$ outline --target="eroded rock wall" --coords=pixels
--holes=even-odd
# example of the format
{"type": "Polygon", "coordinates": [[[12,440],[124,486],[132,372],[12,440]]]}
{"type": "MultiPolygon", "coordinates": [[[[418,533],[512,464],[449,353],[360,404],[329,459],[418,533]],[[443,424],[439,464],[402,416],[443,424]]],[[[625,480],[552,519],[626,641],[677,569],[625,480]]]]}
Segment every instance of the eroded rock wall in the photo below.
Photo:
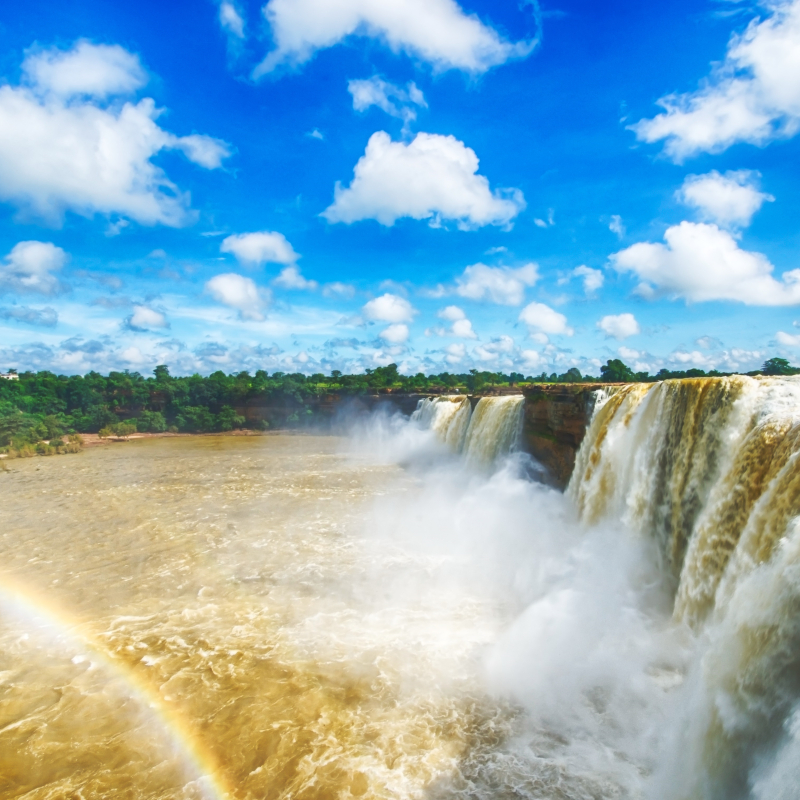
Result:
{"type": "Polygon", "coordinates": [[[593,410],[596,391],[602,387],[597,384],[543,384],[522,388],[526,399],[523,428],[523,447],[546,468],[554,486],[564,489],[568,483],[574,467],[576,454],[584,437],[593,410]]]}
{"type": "MultiPolygon", "coordinates": [[[[584,437],[594,404],[595,394],[602,386],[594,384],[541,384],[528,387],[492,390],[469,396],[474,408],[481,396],[522,393],[526,397],[522,447],[546,468],[551,484],[561,489],[565,488],[572,473],[576,454],[584,437]]],[[[385,391],[378,394],[352,396],[333,393],[296,402],[270,403],[267,398],[235,408],[250,423],[266,421],[271,428],[337,428],[337,423],[344,426],[355,417],[373,412],[382,407],[410,416],[421,399],[430,395],[385,391]]]]}

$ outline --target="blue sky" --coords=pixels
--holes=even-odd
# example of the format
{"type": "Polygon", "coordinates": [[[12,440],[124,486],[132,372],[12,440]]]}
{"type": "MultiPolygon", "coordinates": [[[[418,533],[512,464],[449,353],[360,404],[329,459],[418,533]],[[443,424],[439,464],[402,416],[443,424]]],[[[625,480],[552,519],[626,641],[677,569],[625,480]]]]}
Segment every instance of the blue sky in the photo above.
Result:
{"type": "Polygon", "coordinates": [[[405,373],[489,369],[536,374],[575,367],[594,375],[607,358],[620,357],[636,369],[687,368],[752,369],[772,355],[800,358],[800,0],[757,4],[720,0],[663,4],[563,2],[548,4],[433,0],[290,0],[120,4],[67,0],[59,5],[34,1],[4,10],[0,38],[0,366],[70,373],[124,368],[146,372],[163,362],[179,373],[265,369],[303,372],[358,371],[396,361],[405,373]]]}

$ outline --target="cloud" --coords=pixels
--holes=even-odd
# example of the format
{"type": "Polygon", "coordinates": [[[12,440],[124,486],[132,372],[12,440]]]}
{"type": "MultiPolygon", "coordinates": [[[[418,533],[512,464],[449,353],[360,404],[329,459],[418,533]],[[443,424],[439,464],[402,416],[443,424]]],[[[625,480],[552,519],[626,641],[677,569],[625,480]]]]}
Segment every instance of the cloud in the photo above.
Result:
{"type": "Polygon", "coordinates": [[[353,297],[355,293],[355,288],[351,285],[340,282],[333,282],[324,285],[322,292],[323,296],[331,298],[336,297],[344,298],[348,299],[353,297]]]}
{"type": "Polygon", "coordinates": [[[490,267],[481,263],[465,267],[463,275],[456,279],[456,292],[459,296],[474,300],[485,300],[504,305],[520,305],[523,301],[526,287],[533,286],[539,278],[537,264],[530,263],[515,269],[507,267],[490,267]]]}
{"type": "Polygon", "coordinates": [[[458,69],[473,73],[480,73],[511,59],[527,57],[537,45],[535,41],[508,42],[473,15],[466,15],[454,0],[270,0],[263,8],[264,15],[270,25],[275,48],[254,71],[254,77],[260,77],[281,65],[298,66],[310,60],[317,50],[332,47],[351,35],[361,35],[382,40],[395,52],[402,51],[430,64],[437,70],[458,69]]]}
{"type": "Polygon", "coordinates": [[[269,262],[289,265],[294,263],[300,257],[295,251],[284,235],[278,232],[263,231],[250,233],[237,234],[226,237],[220,245],[220,251],[224,253],[232,253],[239,262],[249,267],[256,267],[269,262]]]}
{"type": "Polygon", "coordinates": [[[398,218],[429,219],[432,226],[439,227],[443,220],[455,220],[463,231],[491,224],[507,227],[525,206],[523,194],[517,189],[491,191],[488,180],[477,173],[479,161],[474,151],[452,136],[420,133],[409,143],[393,142],[387,132],[379,131],[371,136],[364,154],[355,166],[353,179],[349,187],[344,188],[337,182],[334,194],[334,203],[321,214],[331,223],[343,222],[348,224],[365,219],[374,219],[385,226],[392,226],[398,218]]]}
{"type": "Polygon", "coordinates": [[[466,314],[459,306],[451,305],[440,310],[437,315],[440,318],[452,322],[460,321],[466,318],[466,314]]]}
{"type": "Polygon", "coordinates": [[[258,288],[253,280],[234,273],[219,274],[207,282],[205,286],[207,292],[218,302],[237,310],[241,319],[260,321],[264,319],[263,310],[269,302],[269,295],[268,290],[258,288]]]}
{"type": "Polygon", "coordinates": [[[231,149],[225,142],[205,135],[192,134],[185,136],[172,138],[168,146],[182,151],[189,160],[207,169],[216,169],[222,167],[222,161],[231,155],[231,149]]]}
{"type": "Polygon", "coordinates": [[[652,119],[642,120],[631,127],[638,139],[650,143],[665,140],[664,150],[676,163],[702,152],[719,153],[739,141],[763,146],[774,139],[792,137],[800,127],[800,9],[800,0],[773,0],[765,5],[774,12],[766,20],[753,19],[743,34],[731,36],[724,61],[714,67],[710,76],[697,91],[680,95],[668,95],[657,101],[666,110],[652,119]]]}
{"type": "Polygon", "coordinates": [[[318,282],[304,278],[296,265],[291,265],[284,268],[280,273],[273,281],[273,285],[286,289],[293,290],[303,290],[312,291],[318,288],[318,282]]]}
{"type": "Polygon", "coordinates": [[[583,287],[586,295],[592,295],[604,285],[604,276],[601,270],[590,268],[584,265],[576,267],[572,272],[572,275],[583,278],[583,287]]]}
{"type": "Polygon", "coordinates": [[[356,111],[363,112],[372,106],[376,106],[391,116],[402,119],[406,125],[416,119],[417,114],[413,106],[422,107],[428,107],[423,95],[414,82],[409,82],[405,89],[384,80],[377,75],[368,79],[350,80],[348,84],[348,90],[353,98],[353,106],[356,111]]]}
{"type": "Polygon", "coordinates": [[[608,315],[601,318],[597,323],[597,327],[609,337],[621,340],[640,333],[641,332],[639,324],[632,313],[623,313],[618,315],[608,315]]]}
{"type": "Polygon", "coordinates": [[[527,369],[534,369],[539,367],[546,363],[546,360],[539,351],[527,349],[521,351],[520,355],[523,362],[523,366],[527,369]]]}
{"type": "Polygon", "coordinates": [[[127,297],[108,297],[103,296],[95,298],[92,302],[92,305],[94,305],[109,309],[113,309],[130,306],[132,301],[127,297]]]}
{"type": "Polygon", "coordinates": [[[133,93],[147,82],[147,76],[137,56],[130,53],[118,45],[95,45],[85,40],[80,40],[68,52],[55,49],[30,51],[21,67],[26,82],[37,94],[47,94],[64,99],[82,96],[104,99],[109,96],[133,93]]]}
{"type": "Polygon", "coordinates": [[[705,221],[714,222],[723,227],[746,227],[750,224],[752,217],[760,208],[765,201],[774,201],[774,197],[758,190],[755,185],[759,177],[759,173],[745,170],[727,172],[724,176],[715,170],[707,174],[687,176],[681,188],[676,194],[677,198],[686,205],[697,209],[705,221]]]}
{"type": "Polygon", "coordinates": [[[406,299],[390,293],[386,293],[381,296],[368,301],[363,307],[362,311],[366,319],[374,321],[381,321],[395,323],[410,322],[417,312],[406,299]]]}
{"type": "Polygon", "coordinates": [[[49,307],[38,309],[22,306],[14,306],[12,307],[0,308],[0,319],[14,321],[40,327],[55,327],[58,321],[58,314],[53,308],[49,307]]]}
{"type": "Polygon", "coordinates": [[[519,316],[519,320],[526,324],[529,328],[544,334],[560,334],[570,336],[575,332],[567,324],[567,317],[542,303],[532,302],[523,309],[519,316]]]}
{"type": "Polygon", "coordinates": [[[393,323],[379,334],[380,338],[387,342],[387,343],[396,345],[405,343],[409,337],[409,329],[407,325],[402,323],[393,323]]]}
{"type": "Polygon", "coordinates": [[[61,269],[66,262],[68,256],[63,249],[50,243],[35,241],[23,241],[18,243],[4,259],[5,264],[0,267],[0,292],[33,293],[53,295],[63,292],[66,288],[53,273],[61,269]]]}
{"type": "Polygon", "coordinates": [[[612,265],[618,272],[633,272],[643,281],[638,292],[645,296],[652,296],[657,290],[695,302],[714,300],[734,300],[750,305],[778,306],[800,304],[800,268],[785,272],[779,281],[772,276],[774,267],[763,254],[742,250],[732,235],[713,224],[685,222],[668,228],[664,235],[665,244],[644,242],[636,244],[609,257],[612,265]]]}
{"type": "Polygon", "coordinates": [[[169,328],[169,322],[164,314],[149,307],[141,305],[135,305],[133,313],[125,319],[125,326],[130,329],[136,331],[145,331],[149,330],[169,328]]]}
{"type": "Polygon", "coordinates": [[[618,353],[621,358],[629,360],[636,360],[641,358],[646,354],[636,350],[629,348],[625,346],[620,346],[618,349],[618,353]]]}
{"type": "Polygon", "coordinates": [[[609,230],[616,234],[620,238],[624,237],[626,230],[622,220],[621,216],[616,214],[611,216],[611,220],[609,224],[609,230]]]}
{"type": "Polygon", "coordinates": [[[443,336],[450,335],[460,338],[473,339],[478,338],[472,327],[472,323],[466,316],[465,312],[459,306],[451,305],[440,310],[437,315],[440,318],[452,323],[450,329],[438,329],[433,332],[443,336]]]}
{"type": "Polygon", "coordinates": [[[779,344],[790,347],[800,347],[800,335],[796,334],[790,334],[780,331],[776,335],[776,339],[779,344]]]}
{"type": "Polygon", "coordinates": [[[235,5],[227,0],[223,0],[219,6],[219,22],[221,27],[229,37],[234,37],[237,39],[243,39],[245,35],[244,28],[244,21],[235,5]]]}
{"type": "Polygon", "coordinates": [[[512,337],[506,335],[502,335],[493,339],[489,343],[476,346],[473,352],[475,357],[484,362],[495,362],[502,356],[511,354],[514,349],[514,341],[512,337]]]}
{"type": "Polygon", "coordinates": [[[104,99],[126,95],[143,85],[146,77],[137,57],[117,46],[96,45],[82,41],[66,52],[54,48],[29,55],[23,64],[23,86],[0,85],[0,199],[13,203],[26,212],[58,223],[67,210],[89,217],[97,213],[120,216],[146,225],[161,224],[177,227],[195,220],[187,196],[150,160],[163,150],[178,149],[201,167],[216,168],[231,153],[227,143],[199,134],[179,138],[156,125],[160,112],[151,98],[102,106],[104,99]]]}
{"type": "Polygon", "coordinates": [[[555,225],[554,216],[554,209],[548,209],[547,219],[535,218],[534,223],[537,227],[542,228],[546,228],[551,227],[555,225]]]}
{"type": "Polygon", "coordinates": [[[364,343],[355,338],[337,338],[326,341],[324,344],[324,348],[346,348],[357,349],[363,345],[364,343]]]}
{"type": "Polygon", "coordinates": [[[457,364],[466,356],[466,346],[462,343],[454,343],[449,345],[445,348],[446,356],[445,360],[451,364],[457,364]]]}

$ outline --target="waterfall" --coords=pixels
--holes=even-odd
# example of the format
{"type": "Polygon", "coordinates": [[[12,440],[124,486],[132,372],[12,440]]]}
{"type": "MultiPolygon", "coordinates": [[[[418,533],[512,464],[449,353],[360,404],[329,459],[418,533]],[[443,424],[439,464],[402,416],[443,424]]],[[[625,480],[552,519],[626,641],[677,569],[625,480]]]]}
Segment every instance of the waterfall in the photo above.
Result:
{"type": "Polygon", "coordinates": [[[436,433],[438,438],[456,452],[461,452],[471,415],[471,406],[468,398],[464,395],[449,395],[433,398],[426,398],[420,401],[417,408],[413,413],[411,419],[424,428],[429,429],[436,433]]]}
{"type": "Polygon", "coordinates": [[[524,408],[524,397],[520,395],[480,398],[473,412],[469,398],[463,395],[455,395],[422,399],[411,418],[420,425],[435,432],[439,439],[455,452],[464,453],[466,460],[476,464],[486,464],[494,462],[501,456],[511,452],[517,447],[522,424],[524,408]]]}
{"type": "Polygon", "coordinates": [[[481,398],[472,414],[466,434],[463,451],[468,462],[477,463],[492,463],[499,457],[513,451],[517,446],[521,429],[524,410],[524,396],[514,396],[490,397],[481,398]]]}
{"type": "Polygon", "coordinates": [[[769,796],[770,777],[753,781],[763,763],[771,763],[775,752],[797,772],[800,750],[800,397],[800,378],[753,378],[738,376],[625,386],[598,404],[580,451],[567,492],[586,526],[622,519],[631,535],[654,538],[674,591],[673,620],[687,626],[706,642],[695,690],[672,765],[670,798],[769,796]],[[698,764],[686,769],[687,752],[698,764]]]}

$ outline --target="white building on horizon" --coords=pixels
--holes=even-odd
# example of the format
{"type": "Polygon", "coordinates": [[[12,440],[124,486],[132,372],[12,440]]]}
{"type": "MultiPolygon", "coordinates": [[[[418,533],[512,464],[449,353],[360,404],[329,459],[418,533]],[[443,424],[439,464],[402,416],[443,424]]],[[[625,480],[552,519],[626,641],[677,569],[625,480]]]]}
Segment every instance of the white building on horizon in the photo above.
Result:
{"type": "Polygon", "coordinates": [[[0,372],[0,379],[15,380],[19,380],[19,376],[16,372],[12,372],[4,373],[0,372]]]}

